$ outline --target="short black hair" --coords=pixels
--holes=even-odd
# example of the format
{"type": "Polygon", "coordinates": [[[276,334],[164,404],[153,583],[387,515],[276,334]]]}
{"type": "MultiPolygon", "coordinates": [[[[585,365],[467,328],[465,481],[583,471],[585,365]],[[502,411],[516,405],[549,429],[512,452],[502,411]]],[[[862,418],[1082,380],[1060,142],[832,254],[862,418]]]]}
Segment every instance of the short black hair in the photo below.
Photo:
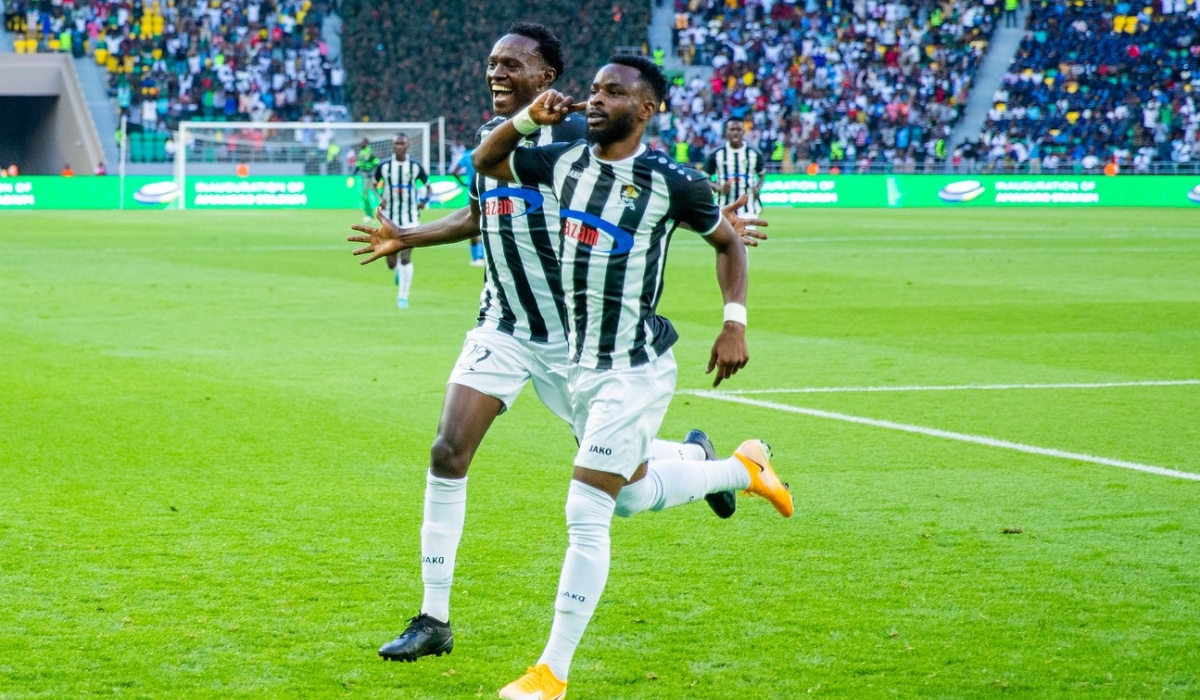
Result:
{"type": "Polygon", "coordinates": [[[744,128],[745,124],[743,118],[733,117],[728,117],[725,121],[724,125],[726,129],[730,124],[736,123],[744,128]]]}
{"type": "Polygon", "coordinates": [[[537,49],[539,54],[551,69],[555,71],[555,82],[563,76],[565,68],[562,50],[562,43],[548,28],[541,24],[530,22],[515,22],[509,28],[507,33],[522,36],[537,42],[537,49]]]}
{"type": "Polygon", "coordinates": [[[643,56],[624,54],[612,55],[608,60],[608,64],[616,64],[631,67],[639,71],[641,80],[649,87],[657,102],[661,103],[666,99],[668,91],[668,81],[660,68],[651,60],[643,56]]]}

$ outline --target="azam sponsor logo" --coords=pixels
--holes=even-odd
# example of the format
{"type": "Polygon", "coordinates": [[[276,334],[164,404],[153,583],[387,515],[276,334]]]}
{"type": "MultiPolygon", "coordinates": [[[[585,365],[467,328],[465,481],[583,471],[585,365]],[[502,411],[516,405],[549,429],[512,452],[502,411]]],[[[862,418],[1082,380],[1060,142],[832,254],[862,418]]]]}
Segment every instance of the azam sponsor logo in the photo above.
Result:
{"type": "Polygon", "coordinates": [[[527,215],[542,208],[544,201],[544,196],[537,190],[521,187],[499,187],[483,192],[480,196],[480,201],[486,215],[507,215],[517,217],[527,215]],[[514,215],[515,208],[514,200],[519,200],[525,202],[524,212],[514,215]]]}
{"type": "Polygon", "coordinates": [[[160,181],[147,184],[138,189],[133,196],[136,202],[147,205],[166,204],[175,200],[181,195],[181,190],[174,181],[160,181]]]}
{"type": "Polygon", "coordinates": [[[564,236],[570,238],[588,246],[595,246],[599,240],[599,231],[595,228],[577,221],[564,219],[562,228],[564,236]]]}
{"type": "Polygon", "coordinates": [[[985,192],[985,188],[981,182],[974,180],[965,180],[951,183],[942,188],[938,193],[939,198],[946,202],[955,203],[969,202],[977,198],[985,192]]]}
{"type": "Polygon", "coordinates": [[[512,216],[515,210],[515,206],[512,199],[503,198],[501,199],[489,199],[484,204],[484,214],[488,216],[512,216]]]}
{"type": "Polygon", "coordinates": [[[634,242],[633,235],[614,224],[590,213],[578,210],[562,209],[560,213],[562,222],[563,235],[591,248],[593,254],[623,255],[632,249],[634,242]],[[601,246],[601,233],[612,241],[611,247],[606,250],[601,246]]]}

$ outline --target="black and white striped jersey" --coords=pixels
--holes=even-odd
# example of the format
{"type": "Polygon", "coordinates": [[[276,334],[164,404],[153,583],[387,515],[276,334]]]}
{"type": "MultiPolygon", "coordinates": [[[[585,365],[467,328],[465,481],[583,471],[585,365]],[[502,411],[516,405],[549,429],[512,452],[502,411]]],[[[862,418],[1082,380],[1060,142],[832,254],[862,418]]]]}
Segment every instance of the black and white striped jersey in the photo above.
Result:
{"type": "Polygon", "coordinates": [[[645,364],[666,352],[678,337],[670,322],[655,312],[662,294],[667,250],[671,235],[680,223],[706,236],[712,233],[722,219],[704,174],[677,164],[662,153],[641,146],[635,156],[613,163],[597,158],[585,140],[536,148],[517,148],[509,159],[514,176],[525,185],[553,185],[560,206],[562,286],[568,314],[567,335],[572,361],[594,369],[625,368],[645,364]]]}
{"type": "MultiPolygon", "coordinates": [[[[553,189],[547,185],[527,187],[477,175],[471,186],[471,197],[479,200],[481,234],[486,253],[485,280],[477,325],[538,342],[561,341],[566,336],[565,318],[559,257],[559,205],[553,189]]],[[[581,114],[571,114],[563,123],[531,133],[522,140],[522,146],[540,146],[562,141],[571,142],[584,138],[587,123],[581,114]]],[[[504,117],[495,117],[478,130],[479,142],[504,121],[504,117]]]]}
{"type": "Polygon", "coordinates": [[[733,204],[743,193],[748,195],[747,203],[740,213],[755,214],[761,213],[761,206],[751,189],[762,182],[765,170],[765,163],[761,154],[756,150],[745,145],[741,148],[734,148],[728,143],[709,155],[704,170],[710,176],[715,176],[718,186],[729,181],[730,187],[728,193],[717,193],[721,206],[733,204]]]}
{"type": "Polygon", "coordinates": [[[419,225],[419,195],[416,182],[420,181],[423,186],[428,184],[429,180],[427,173],[419,162],[407,157],[402,161],[397,161],[394,156],[379,163],[373,172],[374,181],[384,184],[382,200],[385,213],[399,226],[403,228],[413,227],[419,225]]]}

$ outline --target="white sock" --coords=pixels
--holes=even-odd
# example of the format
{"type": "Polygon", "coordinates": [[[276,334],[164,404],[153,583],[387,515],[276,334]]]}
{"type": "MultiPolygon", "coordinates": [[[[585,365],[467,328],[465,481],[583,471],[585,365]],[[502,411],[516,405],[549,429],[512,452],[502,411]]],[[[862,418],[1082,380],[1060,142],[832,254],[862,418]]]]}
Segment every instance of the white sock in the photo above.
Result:
{"type": "Polygon", "coordinates": [[[548,643],[538,662],[547,664],[559,680],[567,680],[571,661],[605,586],[610,564],[610,526],[615,504],[612,498],[600,490],[572,479],[566,505],[569,545],[563,566],[555,602],[555,614],[548,643]]]}
{"type": "Polygon", "coordinates": [[[749,474],[741,462],[735,457],[719,461],[654,460],[648,463],[646,477],[623,488],[617,497],[615,514],[622,517],[629,517],[648,510],[658,511],[695,501],[710,493],[747,489],[750,484],[749,474]]]}
{"type": "Polygon", "coordinates": [[[467,479],[442,479],[428,473],[421,536],[422,577],[424,585],[424,599],[420,611],[443,622],[449,622],[449,601],[457,551],[463,530],[465,511],[467,479]]]}
{"type": "Polygon", "coordinates": [[[701,446],[693,443],[680,443],[670,442],[659,439],[655,439],[651,442],[647,459],[652,460],[668,459],[683,460],[706,460],[706,454],[701,446]]]}
{"type": "Polygon", "coordinates": [[[398,285],[398,298],[408,299],[413,276],[413,266],[411,262],[408,264],[401,263],[397,265],[399,282],[398,285]]]}

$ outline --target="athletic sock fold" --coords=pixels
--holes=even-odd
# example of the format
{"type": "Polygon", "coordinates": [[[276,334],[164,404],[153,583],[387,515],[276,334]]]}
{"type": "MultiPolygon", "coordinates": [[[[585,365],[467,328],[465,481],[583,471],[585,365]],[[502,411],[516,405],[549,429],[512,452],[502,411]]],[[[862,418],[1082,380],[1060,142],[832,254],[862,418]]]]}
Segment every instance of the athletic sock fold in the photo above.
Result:
{"type": "Polygon", "coordinates": [[[629,484],[621,490],[616,501],[615,514],[621,517],[629,517],[648,510],[658,511],[699,500],[708,494],[749,488],[749,475],[740,461],[732,457],[721,461],[654,460],[647,463],[647,474],[643,479],[629,484]]]}
{"type": "Polygon", "coordinates": [[[672,442],[654,438],[649,446],[647,460],[703,460],[707,458],[704,448],[697,444],[672,442]]]}

